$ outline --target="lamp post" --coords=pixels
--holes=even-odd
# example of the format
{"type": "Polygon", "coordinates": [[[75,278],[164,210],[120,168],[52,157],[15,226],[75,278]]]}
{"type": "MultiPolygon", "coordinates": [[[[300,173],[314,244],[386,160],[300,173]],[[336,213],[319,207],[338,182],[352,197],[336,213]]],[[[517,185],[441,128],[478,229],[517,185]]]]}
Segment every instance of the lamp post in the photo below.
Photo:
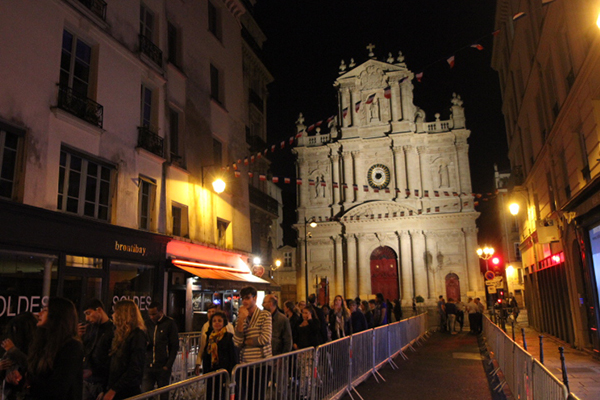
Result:
{"type": "Polygon", "coordinates": [[[484,248],[478,248],[476,252],[479,258],[485,260],[486,264],[486,271],[489,271],[489,259],[493,256],[494,252],[494,248],[485,246],[484,248]]]}
{"type": "Polygon", "coordinates": [[[304,216],[304,226],[305,240],[304,249],[305,261],[304,265],[305,271],[305,284],[306,288],[305,289],[306,295],[305,299],[307,302],[309,295],[309,289],[308,266],[308,239],[311,233],[307,231],[307,225],[314,229],[317,225],[314,218],[308,219],[304,216]]]}
{"type": "MultiPolygon", "coordinates": [[[[220,194],[224,191],[226,187],[226,183],[220,178],[216,178],[212,183],[213,190],[218,194],[220,194]]],[[[202,187],[204,187],[205,169],[213,167],[216,167],[213,165],[209,166],[202,166],[201,168],[202,182],[202,187]]]]}

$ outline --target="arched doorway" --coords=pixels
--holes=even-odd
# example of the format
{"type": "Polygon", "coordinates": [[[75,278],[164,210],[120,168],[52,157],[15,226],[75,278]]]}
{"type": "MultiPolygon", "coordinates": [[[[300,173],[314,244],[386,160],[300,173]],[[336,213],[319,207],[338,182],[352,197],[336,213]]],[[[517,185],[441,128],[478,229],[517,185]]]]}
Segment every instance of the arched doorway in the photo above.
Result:
{"type": "Polygon", "coordinates": [[[455,301],[461,300],[460,285],[459,278],[457,274],[453,273],[449,273],[445,278],[446,290],[446,300],[451,298],[455,301]]]}
{"type": "Polygon", "coordinates": [[[387,247],[377,247],[372,253],[370,259],[372,294],[382,293],[385,299],[395,300],[399,298],[399,284],[398,279],[397,256],[393,249],[387,247]]]}

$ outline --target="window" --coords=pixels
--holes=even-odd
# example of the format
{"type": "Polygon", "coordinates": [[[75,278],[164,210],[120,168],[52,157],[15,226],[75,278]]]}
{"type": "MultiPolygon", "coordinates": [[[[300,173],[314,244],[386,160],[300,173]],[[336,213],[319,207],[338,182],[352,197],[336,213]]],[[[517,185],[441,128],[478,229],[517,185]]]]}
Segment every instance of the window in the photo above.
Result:
{"type": "Polygon", "coordinates": [[[170,146],[171,162],[179,162],[181,159],[179,149],[179,138],[180,126],[179,122],[180,116],[178,111],[171,108],[169,110],[170,141],[170,146]]]}
{"type": "Polygon", "coordinates": [[[284,267],[292,267],[292,252],[284,252],[284,267]]]}
{"type": "Polygon", "coordinates": [[[224,248],[227,247],[227,229],[228,227],[230,222],[219,218],[217,218],[217,245],[224,248]]]}
{"type": "Polygon", "coordinates": [[[0,197],[10,199],[14,199],[16,195],[17,172],[19,169],[19,160],[21,141],[21,134],[7,126],[0,123],[0,197]]]}
{"type": "Polygon", "coordinates": [[[153,108],[152,110],[153,103],[152,99],[153,95],[153,91],[145,85],[142,85],[141,90],[141,126],[148,128],[152,126],[153,108]]]}
{"type": "Polygon", "coordinates": [[[222,39],[221,34],[221,28],[219,11],[215,5],[209,0],[208,3],[208,29],[216,38],[220,40],[222,39]]]}
{"type": "Polygon", "coordinates": [[[110,201],[114,167],[88,159],[76,153],[63,149],[60,155],[60,163],[57,206],[59,210],[108,221],[110,217],[110,201]]]}
{"type": "Polygon", "coordinates": [[[60,70],[59,85],[65,88],[70,88],[77,95],[85,97],[89,97],[89,89],[90,83],[92,51],[91,46],[86,43],[68,31],[64,29],[63,34],[62,50],[60,70]]]}
{"type": "Polygon", "coordinates": [[[167,30],[168,60],[173,65],[180,67],[180,40],[181,36],[177,27],[170,22],[168,22],[167,30]]]}
{"type": "Polygon", "coordinates": [[[154,23],[155,19],[154,14],[149,8],[142,4],[140,7],[140,34],[145,37],[151,41],[154,41],[154,23]]]}
{"type": "Polygon", "coordinates": [[[145,230],[151,231],[155,229],[154,224],[156,190],[156,182],[152,179],[144,177],[139,177],[139,203],[138,207],[139,211],[139,228],[145,230]]]}
{"type": "Polygon", "coordinates": [[[172,214],[172,236],[189,237],[188,226],[188,210],[187,206],[174,202],[173,201],[171,210],[172,214]]]}
{"type": "Polygon", "coordinates": [[[211,98],[218,102],[218,103],[223,104],[222,84],[221,80],[222,80],[221,74],[218,68],[211,64],[210,67],[210,72],[211,98]]]}
{"type": "Polygon", "coordinates": [[[520,261],[521,261],[520,243],[519,242],[515,242],[513,243],[515,254],[515,260],[520,261]]]}
{"type": "Polygon", "coordinates": [[[588,154],[586,140],[584,132],[580,128],[577,133],[578,137],[579,147],[578,147],[580,159],[582,163],[582,171],[583,179],[588,183],[591,178],[588,154]]]}
{"type": "Polygon", "coordinates": [[[213,139],[213,165],[218,166],[222,165],[222,143],[218,140],[214,138],[213,139]]]}

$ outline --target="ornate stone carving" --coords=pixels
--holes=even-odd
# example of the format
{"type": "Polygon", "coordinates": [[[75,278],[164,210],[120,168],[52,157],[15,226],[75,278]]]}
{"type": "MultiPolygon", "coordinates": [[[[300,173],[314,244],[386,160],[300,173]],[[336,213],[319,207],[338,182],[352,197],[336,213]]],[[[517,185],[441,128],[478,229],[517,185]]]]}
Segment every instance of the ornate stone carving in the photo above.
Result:
{"type": "Polygon", "coordinates": [[[369,90],[383,88],[386,86],[386,83],[383,71],[375,66],[371,65],[366,68],[359,76],[359,87],[363,90],[369,90]]]}

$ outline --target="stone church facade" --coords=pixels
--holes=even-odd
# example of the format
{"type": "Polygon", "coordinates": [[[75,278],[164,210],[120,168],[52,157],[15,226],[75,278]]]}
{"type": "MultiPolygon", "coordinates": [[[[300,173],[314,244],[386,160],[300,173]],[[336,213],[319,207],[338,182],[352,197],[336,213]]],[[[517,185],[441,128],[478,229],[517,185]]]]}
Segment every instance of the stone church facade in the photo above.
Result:
{"type": "Polygon", "coordinates": [[[450,118],[442,121],[437,113],[434,121],[426,122],[425,112],[413,104],[413,73],[408,70],[401,54],[395,58],[390,54],[386,61],[378,61],[371,50],[369,60],[357,67],[352,61],[347,67],[342,60],[339,76],[334,85],[337,89],[338,115],[324,127],[306,128],[301,114],[297,122],[298,142],[295,148],[297,175],[303,182],[298,187],[298,222],[295,226],[298,232],[298,299],[304,299],[306,291],[306,269],[308,273],[309,292],[323,291],[327,282],[329,301],[338,293],[349,299],[359,295],[363,299],[380,292],[390,300],[400,298],[403,306],[410,306],[417,296],[423,297],[426,304],[434,304],[438,296],[451,297],[484,296],[484,285],[476,253],[477,243],[476,217],[480,214],[474,210],[468,155],[468,138],[471,132],[466,129],[464,111],[460,96],[453,95],[450,118]],[[311,220],[318,224],[313,229],[309,225],[311,220]]]}

